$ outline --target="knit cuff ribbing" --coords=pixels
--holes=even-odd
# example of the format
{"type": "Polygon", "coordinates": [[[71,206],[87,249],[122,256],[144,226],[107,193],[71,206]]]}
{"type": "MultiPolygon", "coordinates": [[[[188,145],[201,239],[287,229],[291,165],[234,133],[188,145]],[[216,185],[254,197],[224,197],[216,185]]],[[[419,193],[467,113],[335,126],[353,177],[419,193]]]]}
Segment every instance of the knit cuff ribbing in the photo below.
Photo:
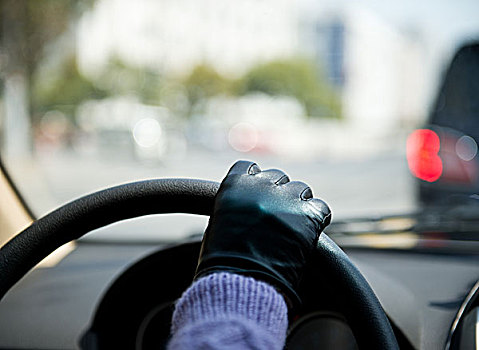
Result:
{"type": "Polygon", "coordinates": [[[203,322],[237,320],[243,319],[249,323],[254,322],[255,326],[260,328],[268,334],[277,339],[285,339],[288,324],[287,307],[283,297],[270,285],[245,276],[230,273],[222,272],[208,275],[194,282],[183,294],[176,305],[172,321],[172,335],[184,327],[203,322]]]}

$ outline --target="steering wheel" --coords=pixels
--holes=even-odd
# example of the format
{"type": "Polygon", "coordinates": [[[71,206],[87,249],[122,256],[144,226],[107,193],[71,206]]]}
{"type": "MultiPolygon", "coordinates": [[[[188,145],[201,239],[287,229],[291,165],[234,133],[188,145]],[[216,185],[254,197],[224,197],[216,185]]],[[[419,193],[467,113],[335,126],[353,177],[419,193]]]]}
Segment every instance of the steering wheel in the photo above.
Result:
{"type": "MultiPolygon", "coordinates": [[[[45,257],[64,244],[76,239],[93,230],[118,221],[151,214],[172,213],[182,213],[208,215],[212,212],[215,195],[220,185],[216,182],[188,179],[160,179],[132,183],[106,189],[83,197],[66,204],[34,222],[27,228],[4,245],[0,250],[0,300],[16,282],[45,257]]],[[[347,256],[324,232],[320,238],[311,263],[305,278],[311,279],[310,285],[315,286],[314,280],[325,279],[333,286],[342,306],[342,313],[351,327],[359,348],[385,350],[399,349],[394,333],[386,315],[375,294],[363,276],[347,256]]]]}

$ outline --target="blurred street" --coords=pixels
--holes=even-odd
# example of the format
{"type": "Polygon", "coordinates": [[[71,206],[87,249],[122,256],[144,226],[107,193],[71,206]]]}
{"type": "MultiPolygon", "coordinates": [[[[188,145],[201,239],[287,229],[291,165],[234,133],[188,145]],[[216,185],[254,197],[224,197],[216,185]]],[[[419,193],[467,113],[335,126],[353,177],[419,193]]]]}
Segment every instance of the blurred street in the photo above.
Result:
{"type": "MultiPolygon", "coordinates": [[[[236,153],[217,154],[203,152],[189,153],[183,159],[170,159],[163,164],[145,164],[133,161],[130,162],[89,158],[63,153],[38,158],[37,169],[13,174],[18,182],[28,186],[23,192],[29,194],[26,198],[37,214],[44,214],[51,209],[72,199],[99,189],[127,182],[153,178],[184,177],[221,181],[230,166],[238,159],[253,159],[264,169],[275,167],[282,169],[289,174],[292,180],[300,180],[306,182],[311,186],[316,197],[324,199],[333,209],[333,218],[337,220],[352,217],[385,215],[412,211],[415,207],[413,181],[408,171],[404,155],[396,154],[389,156],[383,155],[361,160],[343,160],[339,161],[327,160],[307,162],[236,153]]],[[[95,235],[98,239],[131,239],[140,240],[173,239],[201,232],[206,224],[206,218],[180,215],[142,218],[110,227],[95,235]]]]}

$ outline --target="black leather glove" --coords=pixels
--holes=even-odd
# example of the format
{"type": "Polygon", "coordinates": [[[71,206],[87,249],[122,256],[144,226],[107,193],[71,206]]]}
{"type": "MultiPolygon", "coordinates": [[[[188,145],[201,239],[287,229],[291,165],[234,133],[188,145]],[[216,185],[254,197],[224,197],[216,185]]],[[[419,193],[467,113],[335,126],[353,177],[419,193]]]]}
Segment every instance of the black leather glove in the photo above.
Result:
{"type": "Polygon", "coordinates": [[[231,168],[221,184],[215,199],[214,210],[203,238],[195,279],[214,272],[225,271],[246,275],[272,284],[285,296],[289,306],[295,308],[301,304],[297,291],[303,269],[316,245],[321,232],[330,223],[331,215],[329,207],[323,201],[313,198],[311,188],[303,182],[291,182],[287,175],[280,170],[272,169],[263,171],[254,163],[246,161],[238,161],[231,168]]]}

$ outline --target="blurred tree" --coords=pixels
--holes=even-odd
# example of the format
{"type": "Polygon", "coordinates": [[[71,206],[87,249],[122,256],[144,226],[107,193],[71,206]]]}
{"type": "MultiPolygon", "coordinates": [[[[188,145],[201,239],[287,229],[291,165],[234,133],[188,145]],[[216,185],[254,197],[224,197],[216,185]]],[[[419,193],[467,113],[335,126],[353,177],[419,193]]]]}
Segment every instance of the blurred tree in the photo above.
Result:
{"type": "Polygon", "coordinates": [[[3,0],[0,15],[2,19],[2,46],[5,46],[7,55],[14,60],[9,62],[10,65],[18,66],[23,65],[28,71],[32,72],[36,64],[40,61],[45,45],[51,42],[67,30],[76,11],[78,0],[45,0],[41,1],[31,0],[3,0]]]}
{"type": "Polygon", "coordinates": [[[185,88],[189,106],[187,113],[187,116],[191,116],[192,113],[202,108],[203,102],[208,98],[219,95],[229,95],[233,93],[233,81],[224,77],[211,67],[204,64],[196,66],[186,78],[181,82],[185,88]]]}
{"type": "Polygon", "coordinates": [[[290,60],[279,60],[261,64],[254,67],[242,78],[238,85],[238,94],[244,94],[255,92],[261,92],[272,95],[283,95],[295,97],[299,102],[303,104],[308,115],[312,117],[320,117],[341,118],[341,106],[339,97],[332,87],[328,85],[325,78],[322,77],[313,63],[304,59],[292,59],[290,60]]]}
{"type": "Polygon", "coordinates": [[[56,67],[55,72],[47,79],[36,79],[33,86],[32,93],[32,97],[33,105],[37,113],[41,115],[50,110],[57,110],[62,112],[73,120],[74,113],[77,106],[84,100],[103,98],[109,95],[107,91],[94,85],[91,81],[87,79],[80,73],[78,69],[75,55],[70,55],[62,62],[61,66],[56,67]]]}
{"type": "MultiPolygon", "coordinates": [[[[2,76],[2,83],[6,84],[7,80],[15,76],[21,76],[25,82],[28,99],[25,108],[30,111],[33,106],[33,97],[28,93],[33,77],[44,57],[46,48],[74,26],[81,13],[93,4],[95,0],[6,0],[2,0],[0,8],[1,28],[1,44],[3,51],[7,58],[7,63],[2,76]]],[[[35,116],[34,110],[27,114],[35,116]]]]}
{"type": "Polygon", "coordinates": [[[92,4],[95,0],[1,0],[0,5],[0,53],[2,57],[2,68],[0,72],[0,83],[5,94],[5,101],[3,109],[4,127],[0,136],[2,151],[13,156],[28,156],[32,149],[31,124],[35,122],[35,116],[39,116],[33,103],[34,97],[30,92],[33,77],[45,54],[45,49],[66,32],[73,27],[83,8],[92,4]]]}
{"type": "Polygon", "coordinates": [[[136,67],[126,64],[120,57],[113,57],[109,62],[107,67],[100,76],[94,82],[110,95],[134,95],[138,96],[140,101],[146,104],[155,105],[160,104],[160,95],[162,84],[162,77],[159,72],[147,67],[136,67]]]}
{"type": "Polygon", "coordinates": [[[85,9],[93,4],[94,0],[44,0],[40,1],[36,0],[15,0],[15,2],[25,2],[26,4],[25,41],[25,49],[28,54],[27,61],[27,65],[32,73],[40,62],[43,56],[45,47],[53,42],[76,24],[78,18],[85,9]]]}

